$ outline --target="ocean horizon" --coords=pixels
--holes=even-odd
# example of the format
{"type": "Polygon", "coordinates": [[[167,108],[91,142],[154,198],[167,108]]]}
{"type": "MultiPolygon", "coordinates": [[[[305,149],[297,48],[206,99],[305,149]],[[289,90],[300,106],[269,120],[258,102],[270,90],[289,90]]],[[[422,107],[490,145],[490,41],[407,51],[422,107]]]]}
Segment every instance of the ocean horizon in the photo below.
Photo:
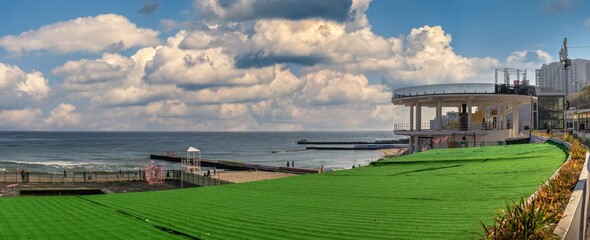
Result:
{"type": "MultiPolygon", "coordinates": [[[[365,165],[380,158],[383,154],[377,150],[341,151],[305,150],[305,145],[298,145],[297,141],[304,139],[311,141],[373,141],[403,138],[388,131],[212,131],[187,132],[171,131],[0,131],[0,171],[13,171],[18,168],[30,171],[60,172],[64,170],[71,171],[102,171],[137,170],[150,162],[149,155],[172,153],[178,156],[186,156],[186,150],[191,146],[201,150],[202,158],[214,160],[230,160],[278,166],[286,165],[286,161],[295,162],[297,168],[318,168],[323,165],[326,170],[350,169],[353,165],[365,165]]],[[[180,164],[156,160],[154,164],[161,164],[166,169],[180,169],[180,164]]]]}

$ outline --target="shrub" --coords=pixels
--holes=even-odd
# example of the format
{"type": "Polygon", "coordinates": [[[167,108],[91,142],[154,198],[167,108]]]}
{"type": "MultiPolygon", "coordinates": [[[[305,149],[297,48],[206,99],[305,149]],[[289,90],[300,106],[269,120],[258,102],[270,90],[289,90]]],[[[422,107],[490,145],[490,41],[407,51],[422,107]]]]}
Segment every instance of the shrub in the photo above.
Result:
{"type": "Polygon", "coordinates": [[[547,231],[550,223],[554,221],[556,214],[547,212],[546,208],[535,201],[527,201],[522,198],[519,203],[513,201],[511,205],[506,204],[506,210],[500,210],[497,217],[494,220],[495,224],[487,228],[485,224],[483,224],[485,237],[492,239],[556,239],[556,237],[551,231],[547,231]]]}
{"type": "Polygon", "coordinates": [[[493,225],[487,226],[482,223],[484,230],[484,237],[491,239],[554,239],[558,238],[553,233],[556,224],[561,219],[570,197],[582,170],[585,159],[586,148],[580,144],[577,140],[566,134],[563,139],[567,141],[573,146],[570,152],[570,158],[561,166],[556,175],[545,184],[528,200],[521,199],[519,203],[514,202],[510,205],[506,204],[506,210],[500,210],[494,221],[493,225]]]}

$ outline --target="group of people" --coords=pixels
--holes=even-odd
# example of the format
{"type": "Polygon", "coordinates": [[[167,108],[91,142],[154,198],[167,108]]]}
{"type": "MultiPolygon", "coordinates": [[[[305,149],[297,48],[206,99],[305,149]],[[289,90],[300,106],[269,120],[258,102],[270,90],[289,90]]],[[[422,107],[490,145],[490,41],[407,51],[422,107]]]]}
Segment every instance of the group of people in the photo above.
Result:
{"type": "MultiPolygon", "coordinates": [[[[207,169],[207,171],[205,175],[206,177],[210,177],[211,173],[210,169],[207,169]]],[[[217,173],[216,167],[213,167],[213,175],[216,175],[217,173]]]]}
{"type": "Polygon", "coordinates": [[[294,161],[291,161],[291,166],[289,161],[288,160],[286,164],[288,168],[289,167],[290,167],[294,168],[295,166],[294,165],[294,161]]]}

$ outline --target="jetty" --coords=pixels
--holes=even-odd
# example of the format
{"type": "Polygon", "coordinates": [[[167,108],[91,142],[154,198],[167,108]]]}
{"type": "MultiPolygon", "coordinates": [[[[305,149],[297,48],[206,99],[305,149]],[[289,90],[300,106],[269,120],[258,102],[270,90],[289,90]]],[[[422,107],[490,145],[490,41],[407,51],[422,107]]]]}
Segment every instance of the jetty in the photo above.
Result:
{"type": "Polygon", "coordinates": [[[375,150],[382,149],[403,148],[408,148],[410,144],[359,144],[352,146],[348,147],[338,146],[310,146],[306,147],[306,150],[375,150]]]}
{"type": "MultiPolygon", "coordinates": [[[[289,167],[283,167],[243,162],[226,160],[215,160],[201,159],[201,167],[214,167],[219,169],[238,170],[257,170],[277,172],[294,173],[300,174],[311,173],[318,173],[318,169],[297,168],[289,167]]],[[[178,156],[174,156],[162,155],[151,154],[150,159],[167,161],[174,162],[181,162],[183,158],[178,156]]]]}
{"type": "Polygon", "coordinates": [[[410,143],[408,138],[403,138],[405,139],[393,140],[382,140],[369,142],[365,141],[309,141],[305,139],[302,139],[297,142],[297,144],[302,145],[351,145],[372,144],[406,144],[410,143]]]}

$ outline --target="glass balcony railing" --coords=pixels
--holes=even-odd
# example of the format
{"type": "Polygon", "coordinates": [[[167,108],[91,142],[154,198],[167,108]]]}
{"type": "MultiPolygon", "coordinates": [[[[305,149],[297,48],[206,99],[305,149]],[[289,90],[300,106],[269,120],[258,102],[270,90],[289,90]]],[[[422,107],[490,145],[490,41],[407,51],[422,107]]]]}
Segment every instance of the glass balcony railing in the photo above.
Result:
{"type": "Polygon", "coordinates": [[[441,84],[417,86],[407,87],[393,90],[393,96],[392,100],[408,97],[422,96],[427,95],[461,94],[509,94],[535,96],[536,95],[534,86],[522,85],[512,85],[488,83],[458,83],[454,84],[441,84]]]}

